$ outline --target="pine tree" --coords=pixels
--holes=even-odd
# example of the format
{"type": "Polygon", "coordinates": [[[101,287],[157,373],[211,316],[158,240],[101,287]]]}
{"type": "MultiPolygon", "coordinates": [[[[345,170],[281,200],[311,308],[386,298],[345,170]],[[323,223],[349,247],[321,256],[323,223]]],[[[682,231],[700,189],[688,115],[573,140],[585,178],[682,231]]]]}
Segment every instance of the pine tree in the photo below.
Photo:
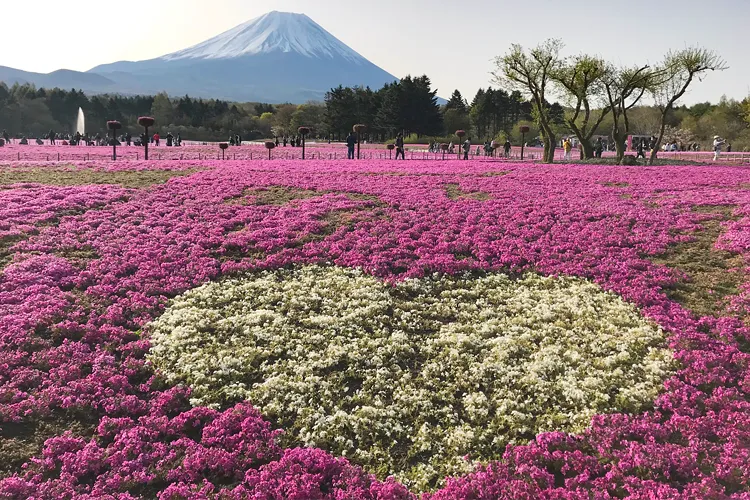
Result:
{"type": "Polygon", "coordinates": [[[466,100],[462,96],[459,90],[455,89],[453,93],[445,108],[446,111],[450,110],[454,110],[463,113],[468,113],[468,108],[466,100]]]}

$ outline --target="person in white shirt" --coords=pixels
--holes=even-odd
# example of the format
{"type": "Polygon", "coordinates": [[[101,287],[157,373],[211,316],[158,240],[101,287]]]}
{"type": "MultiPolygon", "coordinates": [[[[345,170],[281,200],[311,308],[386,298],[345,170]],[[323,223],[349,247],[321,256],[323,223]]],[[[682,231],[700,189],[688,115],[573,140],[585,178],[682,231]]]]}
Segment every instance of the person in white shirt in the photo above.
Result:
{"type": "Polygon", "coordinates": [[[718,136],[714,136],[713,146],[714,150],[714,161],[718,161],[719,158],[722,150],[722,147],[725,143],[725,141],[718,136]]]}

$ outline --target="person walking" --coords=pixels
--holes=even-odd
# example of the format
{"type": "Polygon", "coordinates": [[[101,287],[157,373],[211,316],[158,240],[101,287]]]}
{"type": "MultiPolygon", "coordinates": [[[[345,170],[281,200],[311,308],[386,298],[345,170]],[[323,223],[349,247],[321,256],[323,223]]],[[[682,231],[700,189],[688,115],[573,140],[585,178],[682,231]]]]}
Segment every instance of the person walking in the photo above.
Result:
{"type": "Polygon", "coordinates": [[[722,147],[725,143],[725,141],[718,136],[714,136],[713,146],[714,150],[714,161],[718,161],[720,157],[722,151],[722,147]]]}
{"type": "Polygon", "coordinates": [[[50,130],[49,135],[50,144],[53,146],[55,145],[55,141],[56,137],[55,132],[52,130],[50,130]]]}
{"type": "Polygon", "coordinates": [[[594,148],[594,156],[597,158],[602,158],[603,153],[605,148],[605,145],[601,137],[599,137],[596,142],[594,148]]]}
{"type": "Polygon", "coordinates": [[[153,136],[153,141],[156,147],[157,145],[157,148],[160,144],[160,135],[157,133],[156,132],[153,136]]]}
{"type": "Polygon", "coordinates": [[[568,162],[572,161],[571,153],[572,151],[572,144],[568,138],[565,138],[563,142],[564,157],[564,161],[568,162]]]}
{"type": "Polygon", "coordinates": [[[639,142],[636,149],[637,153],[637,158],[641,158],[645,159],[645,151],[644,147],[645,139],[641,141],[639,141],[639,142]]]}
{"type": "Polygon", "coordinates": [[[467,160],[468,160],[471,147],[471,139],[470,137],[463,143],[464,158],[462,159],[467,160]]]}
{"type": "Polygon", "coordinates": [[[347,157],[349,159],[354,159],[356,142],[356,138],[353,132],[349,132],[349,133],[346,139],[347,149],[348,150],[347,157]]]}
{"type": "Polygon", "coordinates": [[[396,138],[395,142],[396,152],[396,159],[398,160],[399,155],[401,156],[402,160],[405,160],[404,140],[402,133],[399,133],[396,138]]]}

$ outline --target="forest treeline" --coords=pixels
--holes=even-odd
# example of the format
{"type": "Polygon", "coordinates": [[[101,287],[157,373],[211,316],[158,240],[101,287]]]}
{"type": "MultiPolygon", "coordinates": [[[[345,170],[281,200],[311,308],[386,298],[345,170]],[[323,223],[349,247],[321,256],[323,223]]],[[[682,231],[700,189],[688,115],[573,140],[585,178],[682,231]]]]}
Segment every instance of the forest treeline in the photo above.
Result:
{"type": "MultiPolygon", "coordinates": [[[[239,134],[246,140],[295,135],[298,126],[311,126],[313,137],[342,140],[356,123],[367,124],[367,140],[385,141],[402,132],[413,141],[455,141],[454,131],[463,130],[477,142],[494,139],[520,142],[519,126],[524,125],[531,127],[526,139],[532,143],[540,134],[529,103],[520,92],[491,87],[477,90],[470,102],[456,89],[445,104],[439,104],[437,93],[427,76],[405,78],[377,90],[357,87],[337,87],[328,92],[324,101],[298,104],[236,103],[215,99],[199,99],[188,96],[171,97],[163,93],[153,96],[87,95],[80,90],[46,89],[27,84],[0,85],[0,127],[14,136],[42,137],[53,131],[59,134],[73,133],[79,107],[84,111],[87,132],[106,134],[107,120],[119,120],[134,136],[142,131],[136,122],[139,116],[150,115],[156,119],[156,132],[180,134],[184,140],[207,141],[227,140],[228,136],[239,134]]],[[[709,144],[715,134],[734,144],[735,151],[750,150],[750,102],[722,98],[719,102],[676,107],[670,111],[665,142],[709,144]]],[[[656,107],[640,106],[630,110],[630,134],[652,136],[659,127],[660,112],[656,107]]],[[[572,109],[559,103],[547,103],[550,118],[559,138],[571,134],[568,124],[572,109]]],[[[605,116],[598,126],[597,135],[608,136],[612,128],[611,117],[605,116]]]]}

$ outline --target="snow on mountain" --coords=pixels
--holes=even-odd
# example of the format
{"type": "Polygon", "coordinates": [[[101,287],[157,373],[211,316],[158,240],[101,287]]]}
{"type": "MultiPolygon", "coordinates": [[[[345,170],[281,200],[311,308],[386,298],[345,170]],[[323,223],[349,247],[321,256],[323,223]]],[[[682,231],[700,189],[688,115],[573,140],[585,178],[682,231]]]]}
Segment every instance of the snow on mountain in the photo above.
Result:
{"type": "Polygon", "coordinates": [[[311,58],[341,58],[356,64],[361,64],[364,58],[336,38],[306,15],[273,11],[238,26],[215,37],[191,47],[159,58],[166,61],[172,61],[186,59],[224,59],[277,52],[289,53],[294,52],[311,58]]]}

